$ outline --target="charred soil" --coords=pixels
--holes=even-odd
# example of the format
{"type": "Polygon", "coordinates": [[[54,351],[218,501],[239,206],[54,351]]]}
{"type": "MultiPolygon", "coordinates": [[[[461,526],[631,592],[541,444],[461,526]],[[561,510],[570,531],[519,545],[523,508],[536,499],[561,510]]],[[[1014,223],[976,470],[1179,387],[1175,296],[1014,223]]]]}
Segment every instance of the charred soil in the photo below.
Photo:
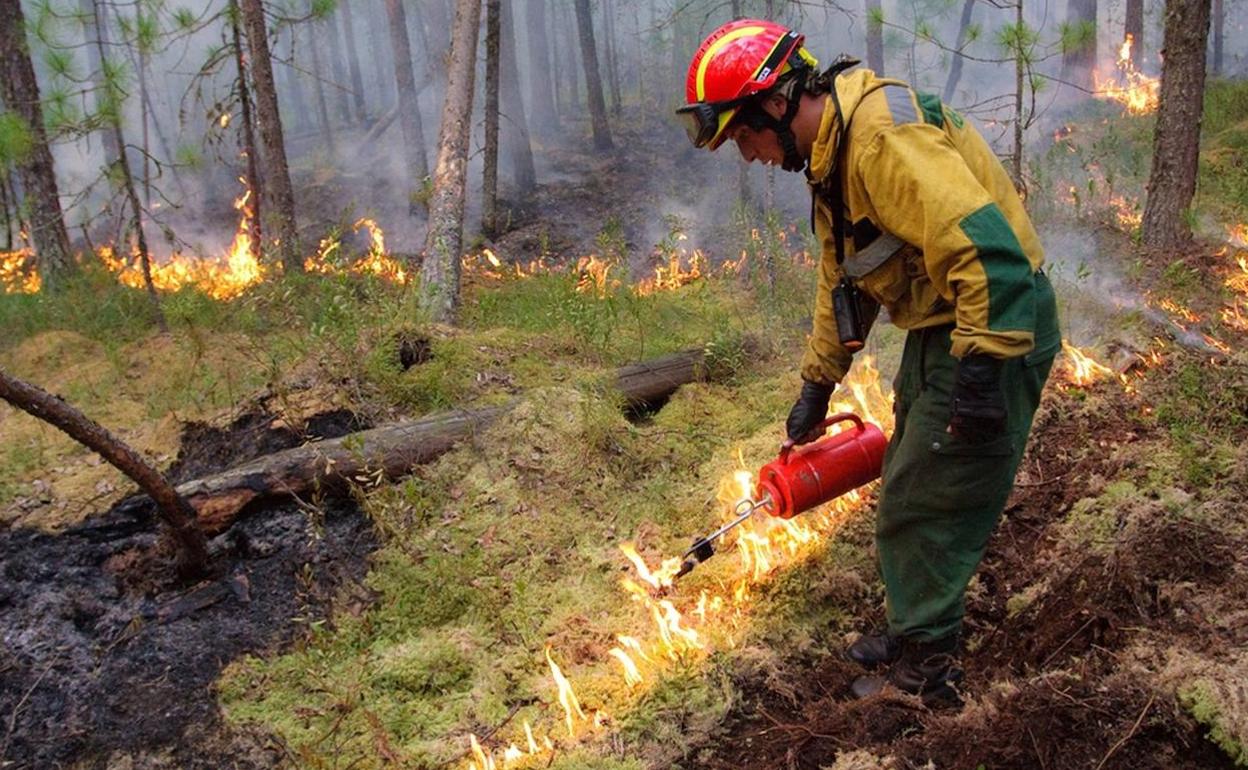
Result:
{"type": "MultiPolygon", "coordinates": [[[[176,585],[166,549],[150,518],[113,511],[59,535],[20,529],[0,532],[0,627],[0,764],[12,768],[104,767],[123,760],[125,767],[247,768],[278,764],[283,750],[264,735],[247,734],[227,727],[219,714],[213,684],[223,667],[238,655],[276,650],[327,620],[330,604],[338,600],[347,612],[360,612],[372,599],[361,581],[377,543],[370,522],[351,504],[309,507],[293,503],[252,512],[211,542],[212,575],[196,585],[176,585]]],[[[269,430],[263,414],[242,415],[227,429],[190,425],[174,474],[180,478],[212,470],[303,440],[289,431],[269,430]]],[[[349,415],[333,414],[309,423],[309,429],[336,436],[353,426],[349,415]]]]}

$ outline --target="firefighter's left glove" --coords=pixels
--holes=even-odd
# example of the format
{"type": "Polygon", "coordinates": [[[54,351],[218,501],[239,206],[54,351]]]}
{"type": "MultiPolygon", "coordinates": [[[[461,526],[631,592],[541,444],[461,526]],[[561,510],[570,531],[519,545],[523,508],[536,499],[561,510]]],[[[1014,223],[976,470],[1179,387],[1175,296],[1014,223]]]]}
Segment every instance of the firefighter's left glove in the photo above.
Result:
{"type": "Polygon", "coordinates": [[[804,444],[819,438],[814,432],[817,426],[826,418],[833,387],[804,380],[801,392],[786,421],[786,428],[788,439],[796,444],[804,444]]]}
{"type": "Polygon", "coordinates": [[[1001,373],[1005,361],[985,354],[972,354],[964,357],[957,363],[951,396],[949,432],[969,444],[984,444],[1004,434],[1007,426],[1007,410],[1001,386],[1001,373]]]}

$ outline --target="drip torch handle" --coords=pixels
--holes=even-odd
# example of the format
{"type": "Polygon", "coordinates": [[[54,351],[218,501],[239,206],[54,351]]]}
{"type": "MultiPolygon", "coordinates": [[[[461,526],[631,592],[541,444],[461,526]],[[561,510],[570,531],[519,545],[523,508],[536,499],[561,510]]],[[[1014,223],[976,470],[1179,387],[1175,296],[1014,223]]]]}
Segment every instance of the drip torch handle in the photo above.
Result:
{"type": "MultiPolygon", "coordinates": [[[[821,434],[834,424],[845,421],[851,421],[855,423],[859,431],[865,430],[865,426],[861,418],[855,414],[851,413],[840,413],[828,417],[821,422],[812,432],[817,432],[821,434]]],[[[781,444],[779,455],[779,461],[783,464],[787,464],[792,451],[795,445],[793,441],[787,440],[781,444]]]]}

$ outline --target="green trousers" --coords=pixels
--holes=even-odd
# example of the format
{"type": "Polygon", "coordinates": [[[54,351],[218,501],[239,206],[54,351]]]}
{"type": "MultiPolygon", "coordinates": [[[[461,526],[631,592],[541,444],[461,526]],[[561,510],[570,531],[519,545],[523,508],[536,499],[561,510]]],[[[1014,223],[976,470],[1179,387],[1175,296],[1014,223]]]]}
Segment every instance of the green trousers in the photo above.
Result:
{"type": "Polygon", "coordinates": [[[910,331],[895,385],[895,430],[886,453],[877,516],[876,539],[880,570],[886,591],[886,608],[890,633],[930,642],[961,630],[965,590],[984,553],[986,544],[1007,502],[1045,382],[1060,344],[1055,298],[1048,278],[1037,274],[1036,346],[1031,354],[1006,361],[1001,375],[1008,412],[1008,428],[1003,436],[975,446],[954,438],[947,431],[956,359],[949,354],[951,325],[910,331]]]}

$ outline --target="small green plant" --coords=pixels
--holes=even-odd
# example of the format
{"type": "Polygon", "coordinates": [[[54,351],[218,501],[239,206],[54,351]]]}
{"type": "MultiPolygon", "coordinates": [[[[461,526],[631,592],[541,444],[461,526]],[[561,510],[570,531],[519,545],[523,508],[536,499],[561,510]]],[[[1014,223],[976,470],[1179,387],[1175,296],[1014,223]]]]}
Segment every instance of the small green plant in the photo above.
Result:
{"type": "Polygon", "coordinates": [[[618,217],[610,215],[595,238],[595,243],[602,259],[612,262],[622,261],[627,255],[627,244],[622,225],[618,217]]]}

